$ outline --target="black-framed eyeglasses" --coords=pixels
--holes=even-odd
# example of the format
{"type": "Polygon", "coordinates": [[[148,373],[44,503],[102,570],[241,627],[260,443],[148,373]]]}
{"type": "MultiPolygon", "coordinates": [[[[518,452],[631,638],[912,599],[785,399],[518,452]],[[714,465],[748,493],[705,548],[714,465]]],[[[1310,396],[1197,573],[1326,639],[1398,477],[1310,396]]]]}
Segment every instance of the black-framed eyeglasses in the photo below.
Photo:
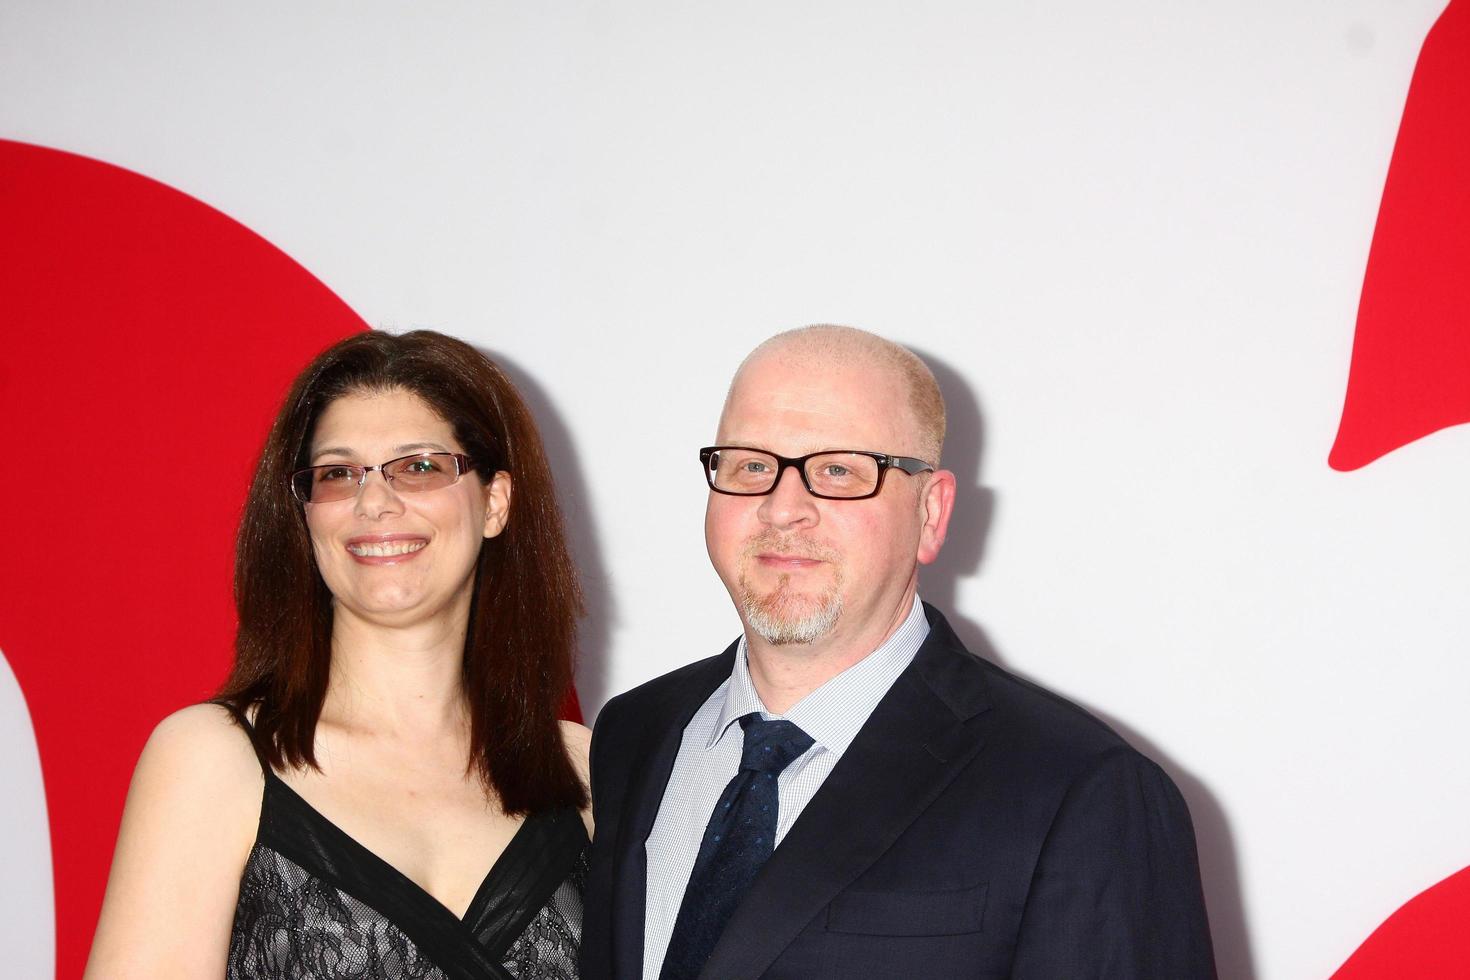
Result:
{"type": "Polygon", "coordinates": [[[807,491],[813,496],[824,499],[866,499],[879,493],[887,470],[895,468],[912,475],[935,470],[933,465],[917,458],[855,450],[826,450],[791,459],[753,447],[715,446],[702,448],[699,454],[710,489],[720,493],[741,496],[758,496],[772,493],[787,467],[796,467],[807,491]]]}
{"type": "Polygon", "coordinates": [[[424,492],[451,486],[470,468],[468,458],[465,454],[442,452],[423,452],[400,457],[374,466],[334,463],[303,468],[293,472],[289,479],[292,494],[303,503],[325,503],[354,497],[370,472],[379,471],[396,492],[424,492]]]}

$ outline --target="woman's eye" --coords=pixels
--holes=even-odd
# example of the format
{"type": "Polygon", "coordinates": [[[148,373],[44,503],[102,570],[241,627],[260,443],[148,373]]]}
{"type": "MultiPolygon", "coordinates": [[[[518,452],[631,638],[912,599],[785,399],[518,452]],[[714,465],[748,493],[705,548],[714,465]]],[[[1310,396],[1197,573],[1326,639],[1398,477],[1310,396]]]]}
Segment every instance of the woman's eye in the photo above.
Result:
{"type": "Polygon", "coordinates": [[[405,467],[403,471],[414,474],[426,474],[436,472],[439,467],[435,461],[427,459],[418,459],[408,463],[405,467]]]}
{"type": "Polygon", "coordinates": [[[318,482],[338,482],[352,479],[352,473],[350,468],[342,466],[318,467],[318,482]]]}

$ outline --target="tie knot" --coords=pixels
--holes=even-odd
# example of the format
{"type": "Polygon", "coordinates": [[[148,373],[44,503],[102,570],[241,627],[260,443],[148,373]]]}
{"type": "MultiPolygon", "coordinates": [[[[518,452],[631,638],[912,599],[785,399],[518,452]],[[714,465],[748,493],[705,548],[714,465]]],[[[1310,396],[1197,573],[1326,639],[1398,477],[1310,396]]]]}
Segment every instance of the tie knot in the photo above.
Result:
{"type": "Polygon", "coordinates": [[[785,720],[762,720],[757,713],[741,716],[740,722],[744,730],[744,743],[740,769],[774,774],[778,774],[812,745],[815,740],[792,722],[785,720]]]}

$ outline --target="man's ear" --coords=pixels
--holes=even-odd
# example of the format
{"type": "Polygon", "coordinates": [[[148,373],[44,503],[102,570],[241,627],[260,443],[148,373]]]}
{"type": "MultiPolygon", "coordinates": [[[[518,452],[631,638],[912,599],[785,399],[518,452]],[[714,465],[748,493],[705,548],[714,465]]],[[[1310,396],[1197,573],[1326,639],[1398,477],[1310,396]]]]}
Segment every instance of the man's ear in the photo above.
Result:
{"type": "Polygon", "coordinates": [[[512,482],[510,474],[505,471],[498,471],[484,490],[486,505],[486,513],[483,534],[485,538],[493,538],[502,532],[508,520],[512,491],[512,482]]]}
{"type": "Polygon", "coordinates": [[[944,543],[956,496],[956,478],[950,470],[941,470],[933,472],[921,494],[920,507],[923,521],[916,558],[920,564],[929,564],[936,560],[944,543]]]}

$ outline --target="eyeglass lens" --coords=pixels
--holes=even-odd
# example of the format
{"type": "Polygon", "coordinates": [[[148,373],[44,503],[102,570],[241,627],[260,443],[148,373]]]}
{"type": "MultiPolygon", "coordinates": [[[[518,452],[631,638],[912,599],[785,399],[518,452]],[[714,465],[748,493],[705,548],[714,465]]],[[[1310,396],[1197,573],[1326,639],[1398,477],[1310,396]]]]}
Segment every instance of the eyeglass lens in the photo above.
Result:
{"type": "MultiPolygon", "coordinates": [[[[401,492],[422,492],[450,486],[461,476],[455,455],[447,453],[425,453],[400,458],[382,464],[381,471],[394,490],[401,492]]],[[[354,497],[363,480],[366,467],[348,464],[328,464],[298,471],[293,476],[293,489],[298,499],[313,503],[329,502],[354,497]]]]}
{"type": "MultiPolygon", "coordinates": [[[[878,462],[872,457],[855,453],[835,452],[816,455],[807,460],[804,467],[806,481],[813,492],[830,497],[858,497],[872,493],[878,484],[880,469],[878,462]]],[[[708,463],[710,479],[716,489],[739,494],[760,494],[771,488],[779,471],[779,460],[771,454],[745,449],[724,449],[710,455],[708,463]]]]}

